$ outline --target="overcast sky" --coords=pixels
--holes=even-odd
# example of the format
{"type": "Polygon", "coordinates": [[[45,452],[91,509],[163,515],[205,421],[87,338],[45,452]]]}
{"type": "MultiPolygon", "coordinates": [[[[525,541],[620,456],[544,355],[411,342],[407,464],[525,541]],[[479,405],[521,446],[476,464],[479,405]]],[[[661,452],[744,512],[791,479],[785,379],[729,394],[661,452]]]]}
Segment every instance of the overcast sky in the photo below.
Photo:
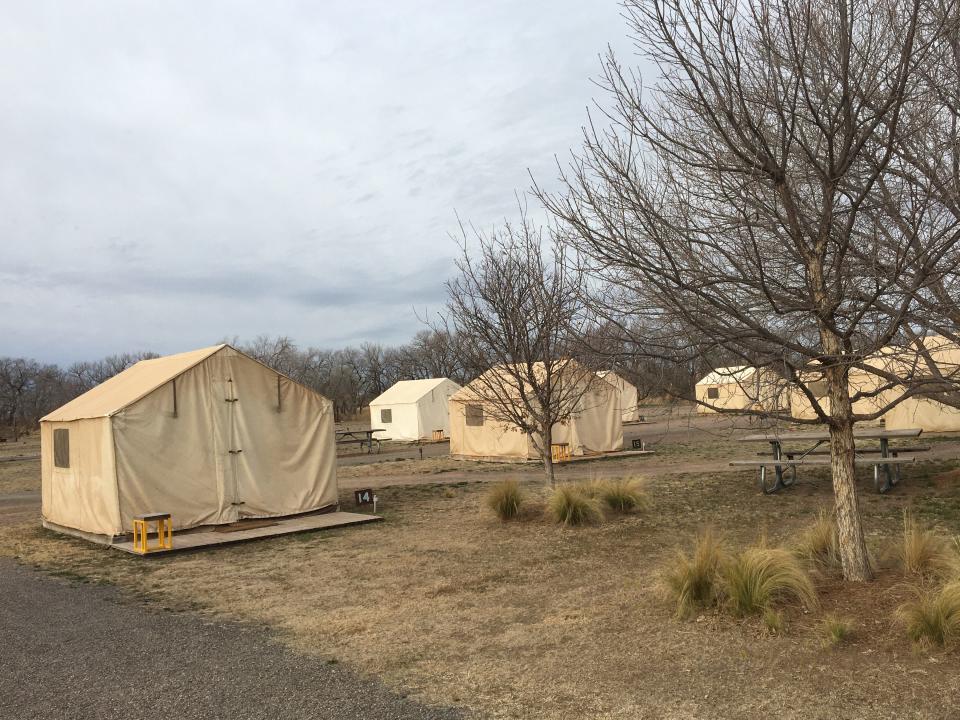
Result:
{"type": "Polygon", "coordinates": [[[360,1],[262,2],[0,0],[0,234],[0,354],[66,362],[130,350],[183,351],[235,336],[290,335],[302,345],[333,347],[365,341],[401,343],[422,327],[414,310],[440,306],[444,280],[453,273],[455,214],[485,227],[516,211],[515,191],[528,186],[528,169],[547,183],[555,178],[554,157],[577,145],[605,45],[629,49],[619,5],[609,0],[360,1]]]}

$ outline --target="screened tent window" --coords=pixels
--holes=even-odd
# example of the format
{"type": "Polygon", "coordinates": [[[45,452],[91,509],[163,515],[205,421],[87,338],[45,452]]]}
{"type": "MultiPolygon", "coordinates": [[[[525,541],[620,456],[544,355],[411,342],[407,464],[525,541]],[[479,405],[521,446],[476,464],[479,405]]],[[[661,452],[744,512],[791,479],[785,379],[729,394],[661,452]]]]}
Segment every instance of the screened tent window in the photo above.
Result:
{"type": "Polygon", "coordinates": [[[484,415],[482,406],[478,405],[466,405],[466,426],[482,426],[484,423],[484,415]]]}
{"type": "Polygon", "coordinates": [[[715,387],[708,387],[707,390],[707,399],[719,399],[719,388],[715,387]]]}
{"type": "Polygon", "coordinates": [[[807,384],[808,390],[817,398],[826,396],[827,392],[827,385],[826,381],[814,381],[807,384]]]}
{"type": "Polygon", "coordinates": [[[380,414],[380,422],[386,424],[392,423],[392,409],[381,409],[380,414]]]}
{"type": "Polygon", "coordinates": [[[54,429],[54,467],[65,468],[70,468],[69,458],[70,454],[69,449],[69,429],[54,429]]]}

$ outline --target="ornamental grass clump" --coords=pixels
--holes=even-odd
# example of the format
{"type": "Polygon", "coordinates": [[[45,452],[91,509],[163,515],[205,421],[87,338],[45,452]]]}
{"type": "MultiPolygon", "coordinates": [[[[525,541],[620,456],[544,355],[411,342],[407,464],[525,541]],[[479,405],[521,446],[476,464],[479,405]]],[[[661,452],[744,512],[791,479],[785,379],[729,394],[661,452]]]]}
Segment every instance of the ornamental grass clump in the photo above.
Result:
{"type": "Polygon", "coordinates": [[[960,568],[957,552],[948,540],[918,520],[908,511],[903,512],[903,538],[896,552],[897,559],[904,573],[927,578],[937,577],[944,578],[956,577],[960,568]]]}
{"type": "Polygon", "coordinates": [[[901,605],[897,612],[898,617],[911,640],[917,643],[942,646],[955,642],[960,635],[960,582],[953,582],[935,590],[917,590],[915,598],[901,605]]]}
{"type": "Polygon", "coordinates": [[[519,518],[521,514],[521,510],[525,499],[525,495],[519,483],[515,480],[505,480],[493,484],[488,491],[485,500],[486,506],[494,512],[500,520],[505,522],[519,518]]]}
{"type": "Polygon", "coordinates": [[[570,483],[563,483],[554,489],[547,503],[547,513],[555,522],[567,526],[574,526],[600,523],[603,518],[599,500],[591,496],[586,489],[581,485],[570,483]]]}
{"type": "Polygon", "coordinates": [[[813,582],[795,555],[784,549],[767,547],[762,545],[746,549],[724,567],[722,573],[722,590],[729,608],[736,616],[760,615],[775,605],[795,601],[811,609],[818,606],[819,602],[813,582]]]}
{"type": "Polygon", "coordinates": [[[697,611],[713,606],[718,602],[719,579],[721,570],[728,558],[723,542],[712,529],[708,528],[698,535],[691,553],[678,552],[662,571],[662,580],[666,597],[675,607],[676,616],[681,619],[688,618],[697,611]]]}
{"type": "Polygon", "coordinates": [[[814,522],[800,534],[795,547],[795,551],[798,556],[821,568],[833,569],[841,567],[837,527],[833,516],[821,509],[814,522]]]}
{"type": "Polygon", "coordinates": [[[643,511],[650,507],[650,501],[647,493],[641,481],[635,478],[613,479],[597,481],[594,485],[592,494],[596,497],[607,507],[616,512],[627,514],[643,511]]]}

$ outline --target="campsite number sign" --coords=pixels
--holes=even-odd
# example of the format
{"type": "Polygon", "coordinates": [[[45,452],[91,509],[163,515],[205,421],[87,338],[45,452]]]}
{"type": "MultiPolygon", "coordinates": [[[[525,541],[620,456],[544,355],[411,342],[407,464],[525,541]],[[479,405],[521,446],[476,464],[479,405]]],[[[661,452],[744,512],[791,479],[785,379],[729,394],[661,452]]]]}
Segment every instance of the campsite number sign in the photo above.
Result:
{"type": "Polygon", "coordinates": [[[374,502],[374,494],[372,489],[366,488],[368,489],[363,489],[355,490],[354,494],[355,498],[355,502],[357,506],[373,504],[374,502]]]}

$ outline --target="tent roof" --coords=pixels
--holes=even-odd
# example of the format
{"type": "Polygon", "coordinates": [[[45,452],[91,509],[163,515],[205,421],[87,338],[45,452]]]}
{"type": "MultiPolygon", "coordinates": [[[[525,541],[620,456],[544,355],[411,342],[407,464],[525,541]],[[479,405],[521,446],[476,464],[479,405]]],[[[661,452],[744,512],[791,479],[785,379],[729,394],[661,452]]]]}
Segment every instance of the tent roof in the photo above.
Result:
{"type": "Polygon", "coordinates": [[[45,416],[40,420],[60,422],[112,416],[221,350],[228,346],[221,344],[214,346],[159,358],[140,361],[45,416]]]}
{"type": "Polygon", "coordinates": [[[415,403],[436,388],[447,382],[457,385],[446,378],[432,378],[428,379],[399,381],[379,396],[370,402],[370,405],[401,404],[410,404],[415,403]]]}
{"type": "MultiPolygon", "coordinates": [[[[491,390],[491,394],[498,396],[511,394],[516,397],[520,397],[519,384],[520,380],[527,385],[524,379],[525,371],[521,371],[518,378],[505,364],[499,364],[490,368],[454,394],[451,399],[459,402],[484,398],[484,388],[491,390]]],[[[574,359],[563,359],[555,362],[555,372],[562,376],[573,377],[578,381],[590,382],[595,376],[593,372],[587,369],[574,359]]],[[[542,377],[546,367],[543,362],[535,362],[533,366],[533,372],[542,377]]],[[[605,385],[597,382],[596,386],[612,386],[611,381],[605,381],[605,385]]]]}
{"type": "Polygon", "coordinates": [[[756,368],[752,366],[731,366],[718,368],[708,374],[697,383],[697,385],[732,384],[741,382],[749,378],[756,372],[756,368]]]}
{"type": "Polygon", "coordinates": [[[614,371],[610,370],[601,370],[596,372],[597,376],[619,387],[622,386],[632,386],[632,384],[614,371]]]}

